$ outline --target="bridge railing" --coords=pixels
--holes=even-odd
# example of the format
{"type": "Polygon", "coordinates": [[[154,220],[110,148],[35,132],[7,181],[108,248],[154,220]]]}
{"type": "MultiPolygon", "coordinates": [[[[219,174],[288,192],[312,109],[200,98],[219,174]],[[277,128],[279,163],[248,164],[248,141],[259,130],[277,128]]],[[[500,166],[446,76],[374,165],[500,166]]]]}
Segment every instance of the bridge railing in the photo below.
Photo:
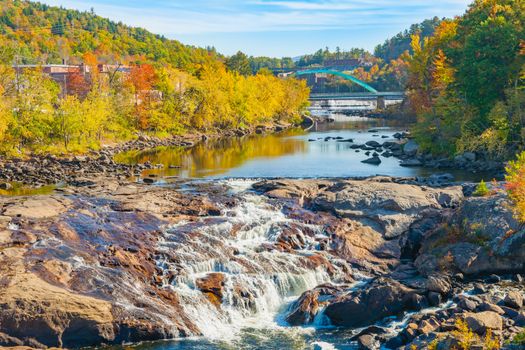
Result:
{"type": "Polygon", "coordinates": [[[401,98],[405,98],[406,96],[405,92],[400,91],[398,92],[379,92],[375,93],[365,92],[357,92],[335,93],[310,93],[310,99],[330,99],[353,98],[371,98],[384,97],[401,98]]]}

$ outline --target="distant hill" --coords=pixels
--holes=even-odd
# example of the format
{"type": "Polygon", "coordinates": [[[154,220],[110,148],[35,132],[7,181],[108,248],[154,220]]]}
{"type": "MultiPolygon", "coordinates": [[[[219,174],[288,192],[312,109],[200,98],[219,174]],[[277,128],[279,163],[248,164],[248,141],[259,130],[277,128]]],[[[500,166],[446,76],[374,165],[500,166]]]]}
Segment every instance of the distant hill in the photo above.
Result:
{"type": "Polygon", "coordinates": [[[436,27],[443,21],[437,17],[426,20],[419,24],[414,24],[408,29],[387,40],[382,44],[379,45],[375,48],[374,55],[379,58],[383,59],[387,63],[394,59],[396,59],[406,51],[411,51],[411,35],[418,33],[420,34],[422,38],[432,36],[436,27]]]}
{"type": "Polygon", "coordinates": [[[162,36],[153,34],[146,30],[141,28],[132,27],[97,16],[94,12],[83,12],[75,10],[71,10],[23,0],[1,0],[0,19],[0,41],[2,45],[0,52],[4,61],[12,58],[14,52],[19,52],[21,63],[60,63],[64,61],[71,63],[77,63],[85,53],[95,53],[99,60],[106,63],[125,62],[140,62],[149,61],[161,63],[167,63],[175,67],[190,70],[195,64],[217,59],[218,55],[213,48],[204,49],[187,46],[175,40],[170,40],[162,36]]]}

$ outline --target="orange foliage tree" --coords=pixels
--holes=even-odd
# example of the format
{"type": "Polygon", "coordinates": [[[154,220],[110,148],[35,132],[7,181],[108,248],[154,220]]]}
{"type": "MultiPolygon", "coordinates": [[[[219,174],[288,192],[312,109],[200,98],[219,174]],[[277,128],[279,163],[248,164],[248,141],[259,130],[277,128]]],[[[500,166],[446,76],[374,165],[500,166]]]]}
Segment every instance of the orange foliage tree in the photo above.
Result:
{"type": "Polygon", "coordinates": [[[153,66],[149,64],[144,64],[140,65],[136,65],[132,66],[128,79],[128,81],[133,91],[135,99],[136,120],[138,129],[145,130],[148,128],[148,112],[156,98],[156,94],[153,90],[154,85],[158,82],[158,77],[153,66]]]}
{"type": "Polygon", "coordinates": [[[86,79],[85,75],[81,71],[76,70],[69,72],[66,84],[66,88],[67,94],[77,96],[81,98],[85,98],[91,89],[91,84],[86,79]]]}

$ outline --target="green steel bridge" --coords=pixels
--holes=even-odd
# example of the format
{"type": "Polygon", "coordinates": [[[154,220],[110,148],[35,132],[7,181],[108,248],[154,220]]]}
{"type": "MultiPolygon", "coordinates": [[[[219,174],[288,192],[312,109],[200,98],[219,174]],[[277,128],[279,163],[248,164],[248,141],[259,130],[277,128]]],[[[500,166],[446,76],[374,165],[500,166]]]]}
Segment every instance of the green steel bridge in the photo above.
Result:
{"type": "Polygon", "coordinates": [[[376,94],[379,92],[369,85],[351,75],[336,70],[328,69],[324,69],[316,69],[297,71],[292,74],[298,76],[308,75],[315,74],[326,74],[338,76],[351,81],[356,84],[362,87],[371,93],[376,94]]]}
{"type": "Polygon", "coordinates": [[[344,79],[351,81],[357,85],[362,87],[367,91],[363,92],[328,93],[312,93],[310,96],[310,100],[315,101],[338,100],[376,100],[374,99],[383,100],[402,100],[406,97],[404,92],[380,92],[368,84],[349,74],[332,69],[322,68],[302,70],[289,73],[292,76],[300,76],[316,74],[325,74],[338,76],[344,79]]]}

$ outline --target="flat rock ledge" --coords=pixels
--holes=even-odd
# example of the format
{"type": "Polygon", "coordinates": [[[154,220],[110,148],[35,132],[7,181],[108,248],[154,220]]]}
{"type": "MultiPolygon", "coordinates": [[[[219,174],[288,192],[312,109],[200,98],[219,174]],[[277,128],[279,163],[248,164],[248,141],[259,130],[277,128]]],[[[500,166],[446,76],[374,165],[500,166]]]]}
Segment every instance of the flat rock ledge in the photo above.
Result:
{"type": "MultiPolygon", "coordinates": [[[[256,251],[296,254],[303,268],[324,270],[336,283],[325,283],[307,291],[291,305],[285,319],[292,325],[308,325],[322,317],[337,326],[362,330],[348,337],[364,349],[377,349],[379,345],[392,349],[426,349],[437,344],[438,349],[451,349],[462,341],[458,320],[466,323],[475,334],[475,342],[482,342],[488,333],[504,342],[511,340],[525,328],[524,289],[524,229],[515,220],[504,192],[481,198],[468,196],[468,186],[431,187],[419,185],[413,181],[382,177],[361,180],[340,179],[322,180],[267,180],[253,184],[253,190],[290,219],[279,227],[276,241],[262,243],[256,251]],[[323,229],[322,236],[310,229],[312,224],[323,229]],[[393,325],[392,320],[404,318],[405,322],[393,325]],[[310,249],[312,254],[304,255],[305,249],[310,249]]],[[[235,207],[241,199],[232,194],[225,183],[174,183],[172,187],[160,187],[103,178],[82,181],[82,186],[64,188],[52,195],[29,197],[0,197],[0,345],[38,348],[95,346],[200,335],[200,330],[181,305],[181,299],[165,285],[180,277],[181,269],[160,269],[159,256],[175,266],[181,266],[180,256],[174,251],[158,249],[167,226],[183,222],[189,224],[176,236],[180,243],[191,242],[191,237],[199,237],[203,225],[223,220],[224,209],[235,207]]],[[[219,311],[223,301],[226,275],[211,272],[197,281],[195,289],[219,311]]],[[[207,241],[232,259],[237,259],[238,252],[218,241],[207,241]]],[[[253,295],[238,285],[238,303],[253,303],[253,295]]],[[[232,226],[230,234],[235,235],[238,228],[232,226]]],[[[195,245],[194,250],[207,250],[195,245]]]]}

